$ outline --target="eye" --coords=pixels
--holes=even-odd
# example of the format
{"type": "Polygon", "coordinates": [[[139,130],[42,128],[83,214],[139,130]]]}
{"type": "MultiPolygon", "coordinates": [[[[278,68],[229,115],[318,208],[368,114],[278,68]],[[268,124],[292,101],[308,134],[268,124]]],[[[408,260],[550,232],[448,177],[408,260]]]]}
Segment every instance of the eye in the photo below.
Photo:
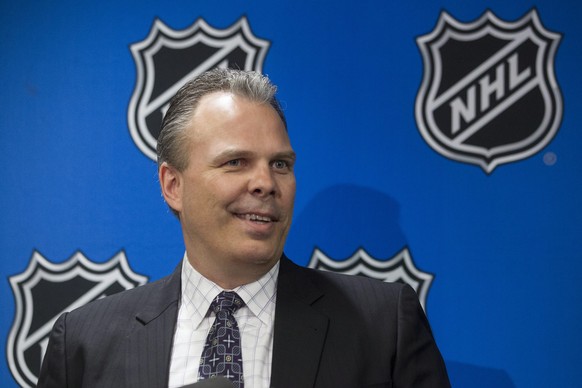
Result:
{"type": "Polygon", "coordinates": [[[286,161],[282,160],[277,160],[272,163],[272,165],[276,170],[288,169],[290,168],[290,164],[286,161]]]}
{"type": "Polygon", "coordinates": [[[230,167],[240,167],[242,164],[242,160],[240,159],[233,159],[235,160],[230,160],[224,164],[227,166],[230,167]]]}

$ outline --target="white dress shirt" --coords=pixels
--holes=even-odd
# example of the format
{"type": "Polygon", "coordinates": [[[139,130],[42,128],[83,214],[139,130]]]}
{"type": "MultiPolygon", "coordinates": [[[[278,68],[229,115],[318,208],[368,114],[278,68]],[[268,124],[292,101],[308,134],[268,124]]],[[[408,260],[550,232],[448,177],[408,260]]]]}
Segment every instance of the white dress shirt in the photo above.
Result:
{"type": "MultiPolygon", "coordinates": [[[[205,278],[192,267],[185,254],[181,273],[182,291],[170,363],[169,388],[176,388],[198,381],[198,371],[201,356],[208,333],[215,319],[215,314],[208,310],[214,297],[224,290],[213,282],[205,278]]],[[[279,267],[279,262],[269,272],[255,282],[238,287],[233,290],[244,300],[245,305],[234,313],[241,335],[244,383],[246,388],[257,388],[268,387],[270,382],[273,341],[273,332],[276,296],[276,286],[279,267]]]]}

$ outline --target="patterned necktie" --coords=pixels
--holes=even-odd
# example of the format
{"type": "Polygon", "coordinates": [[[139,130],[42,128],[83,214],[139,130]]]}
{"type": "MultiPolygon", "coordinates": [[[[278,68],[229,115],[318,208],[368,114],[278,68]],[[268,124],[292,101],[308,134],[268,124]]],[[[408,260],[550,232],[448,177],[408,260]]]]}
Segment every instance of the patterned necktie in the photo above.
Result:
{"type": "Polygon", "coordinates": [[[240,332],[236,320],[233,315],[236,310],[244,305],[244,301],[234,292],[229,292],[223,291],[211,302],[210,309],[216,314],[216,318],[210,330],[201,356],[199,372],[199,380],[210,378],[220,375],[224,376],[231,380],[234,388],[243,388],[242,350],[241,347],[240,332]]]}

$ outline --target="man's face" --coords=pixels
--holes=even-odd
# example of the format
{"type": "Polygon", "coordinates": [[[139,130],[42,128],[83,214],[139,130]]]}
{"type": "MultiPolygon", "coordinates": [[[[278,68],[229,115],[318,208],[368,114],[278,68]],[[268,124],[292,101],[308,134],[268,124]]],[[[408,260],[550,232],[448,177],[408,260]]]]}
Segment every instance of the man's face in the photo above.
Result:
{"type": "Polygon", "coordinates": [[[225,92],[217,92],[203,97],[196,110],[189,129],[188,166],[184,171],[177,173],[179,184],[179,201],[174,206],[179,212],[189,259],[198,270],[212,280],[215,272],[225,275],[224,271],[242,275],[246,271],[260,275],[268,271],[280,258],[291,221],[296,187],[293,167],[295,156],[283,123],[274,109],[267,105],[259,104],[225,92]]]}

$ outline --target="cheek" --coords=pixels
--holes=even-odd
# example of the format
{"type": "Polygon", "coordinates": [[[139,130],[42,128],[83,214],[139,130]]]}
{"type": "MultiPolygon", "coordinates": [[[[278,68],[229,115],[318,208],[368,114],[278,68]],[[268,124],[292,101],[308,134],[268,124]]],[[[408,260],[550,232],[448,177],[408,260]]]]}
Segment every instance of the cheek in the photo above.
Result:
{"type": "Polygon", "coordinates": [[[187,185],[184,186],[184,196],[185,202],[183,206],[188,208],[193,216],[199,217],[203,217],[209,213],[215,208],[216,208],[219,197],[211,185],[207,181],[200,179],[193,179],[188,181],[187,185]]]}
{"type": "Polygon", "coordinates": [[[203,183],[208,203],[210,205],[217,207],[226,207],[230,204],[235,202],[246,190],[246,186],[241,179],[236,179],[239,177],[223,175],[222,176],[211,179],[203,183]]]}
{"type": "Polygon", "coordinates": [[[284,193],[286,197],[286,202],[287,200],[292,208],[293,206],[294,201],[295,197],[296,189],[296,185],[295,176],[291,176],[288,181],[286,181],[284,186],[285,187],[284,192],[284,193]]]}

